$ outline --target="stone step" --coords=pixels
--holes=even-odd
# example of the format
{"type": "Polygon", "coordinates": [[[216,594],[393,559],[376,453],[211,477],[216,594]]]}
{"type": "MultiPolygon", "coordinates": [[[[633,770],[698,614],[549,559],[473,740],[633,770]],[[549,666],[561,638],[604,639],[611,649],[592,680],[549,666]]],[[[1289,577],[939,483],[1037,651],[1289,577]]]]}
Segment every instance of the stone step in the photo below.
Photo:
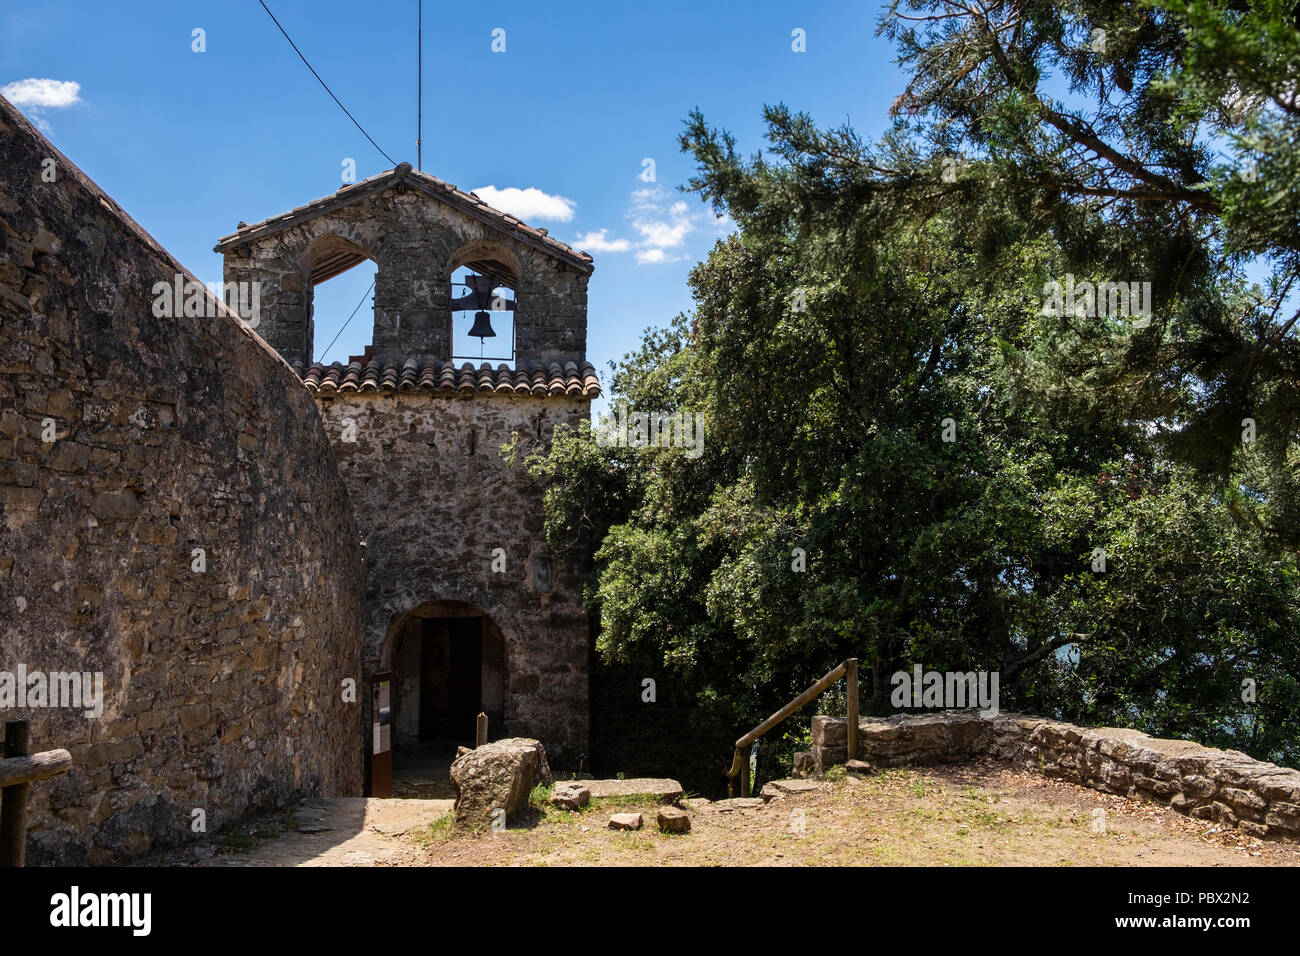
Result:
{"type": "Polygon", "coordinates": [[[761,797],[739,797],[725,799],[714,802],[713,807],[721,812],[729,812],[738,810],[755,809],[764,806],[767,801],[761,797]]]}
{"type": "Polygon", "coordinates": [[[587,780],[582,783],[589,790],[592,799],[618,797],[639,797],[650,796],[665,804],[676,803],[684,794],[681,784],[675,780],[664,778],[632,778],[626,779],[587,780]]]}
{"type": "Polygon", "coordinates": [[[802,795],[822,789],[822,784],[814,780],[802,779],[785,779],[767,782],[761,790],[759,796],[766,800],[783,798],[802,795]]]}

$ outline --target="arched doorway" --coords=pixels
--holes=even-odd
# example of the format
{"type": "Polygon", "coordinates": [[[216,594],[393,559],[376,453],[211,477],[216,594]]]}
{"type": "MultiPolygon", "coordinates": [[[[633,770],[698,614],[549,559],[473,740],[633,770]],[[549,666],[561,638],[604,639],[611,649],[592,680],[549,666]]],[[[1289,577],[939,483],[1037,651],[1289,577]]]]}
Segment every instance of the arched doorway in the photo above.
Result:
{"type": "Polygon", "coordinates": [[[394,796],[440,797],[450,795],[448,769],[458,746],[474,746],[478,713],[487,715],[489,740],[507,736],[505,638],[488,615],[473,605],[456,601],[432,601],[421,605],[397,619],[390,628],[381,656],[381,671],[392,672],[391,728],[394,796]]]}

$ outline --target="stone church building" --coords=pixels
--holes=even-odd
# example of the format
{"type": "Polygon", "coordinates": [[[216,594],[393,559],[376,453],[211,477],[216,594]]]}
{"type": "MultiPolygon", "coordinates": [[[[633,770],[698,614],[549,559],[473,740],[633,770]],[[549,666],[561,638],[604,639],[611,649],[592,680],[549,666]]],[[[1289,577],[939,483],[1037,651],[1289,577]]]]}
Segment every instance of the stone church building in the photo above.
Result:
{"type": "Polygon", "coordinates": [[[588,758],[588,620],[580,599],[578,568],[549,554],[543,529],[540,490],[504,461],[500,449],[516,435],[525,451],[548,442],[555,426],[586,420],[600,383],[586,356],[587,290],[592,258],[430,175],[404,165],[237,232],[219,241],[226,283],[256,282],[261,293],[257,332],[292,365],[316,400],[364,541],[364,677],[391,674],[391,743],[398,755],[424,741],[473,741],[476,714],[488,715],[490,737],[529,736],[542,739],[558,763],[575,765],[588,758]],[[347,363],[315,363],[314,288],[367,260],[375,270],[372,345],[347,363]],[[503,328],[487,342],[505,363],[459,362],[452,357],[458,334],[463,341],[471,319],[503,328]]]}
{"type": "MultiPolygon", "coordinates": [[[[404,754],[474,740],[476,715],[488,715],[490,736],[536,736],[560,771],[592,766],[592,705],[606,686],[628,721],[640,675],[594,680],[589,627],[573,557],[548,551],[541,512],[542,491],[500,455],[511,440],[524,452],[548,444],[557,425],[582,421],[601,386],[585,355],[590,257],[406,164],[220,240],[226,281],[255,283],[256,315],[243,316],[197,279],[7,101],[0,96],[0,719],[27,719],[33,750],[68,749],[73,768],[31,788],[27,844],[29,864],[108,864],[195,839],[200,818],[210,834],[243,816],[305,795],[360,796],[376,745],[398,766],[404,754]],[[347,364],[317,365],[313,291],[338,273],[363,264],[375,270],[372,343],[347,364]],[[389,695],[372,708],[372,684],[389,695]]],[[[638,728],[606,720],[623,738],[638,728]]]]}

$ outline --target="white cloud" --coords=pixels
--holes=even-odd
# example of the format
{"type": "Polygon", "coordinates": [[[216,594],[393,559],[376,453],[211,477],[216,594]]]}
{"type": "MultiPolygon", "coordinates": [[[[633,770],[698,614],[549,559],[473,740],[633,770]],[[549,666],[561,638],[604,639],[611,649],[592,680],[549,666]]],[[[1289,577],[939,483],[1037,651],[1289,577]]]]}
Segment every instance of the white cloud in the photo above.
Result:
{"type": "Polygon", "coordinates": [[[625,238],[609,239],[607,228],[590,232],[574,241],[574,245],[594,253],[634,251],[636,262],[643,265],[673,263],[686,258],[684,247],[688,236],[701,231],[721,237],[734,230],[735,224],[728,215],[717,216],[705,207],[693,211],[689,202],[673,198],[674,194],[658,183],[631,191],[629,196],[627,217],[639,238],[633,241],[625,238]]]}
{"type": "Polygon", "coordinates": [[[544,220],[568,221],[573,217],[576,206],[575,202],[562,196],[548,194],[535,187],[524,188],[510,187],[499,189],[492,184],[473,190],[484,202],[525,222],[544,220]]]}
{"type": "Polygon", "coordinates": [[[0,88],[0,93],[18,107],[53,108],[63,108],[79,103],[80,84],[74,81],[63,81],[48,79],[29,78],[10,83],[0,88]]]}
{"type": "Polygon", "coordinates": [[[684,256],[668,256],[663,248],[642,248],[636,254],[636,259],[639,264],[654,264],[675,262],[681,260],[684,256]]]}
{"type": "Polygon", "coordinates": [[[669,248],[681,245],[687,235],[695,230],[695,225],[683,215],[674,215],[671,220],[634,220],[634,226],[641,233],[643,246],[655,248],[669,248]]]}
{"type": "Polygon", "coordinates": [[[660,185],[656,184],[649,187],[636,189],[630,195],[629,200],[633,210],[660,210],[660,202],[666,197],[667,191],[660,185]]]}
{"type": "Polygon", "coordinates": [[[573,241],[572,245],[579,249],[590,252],[605,253],[624,252],[630,250],[632,243],[627,239],[607,239],[607,229],[600,229],[578,237],[573,241]]]}

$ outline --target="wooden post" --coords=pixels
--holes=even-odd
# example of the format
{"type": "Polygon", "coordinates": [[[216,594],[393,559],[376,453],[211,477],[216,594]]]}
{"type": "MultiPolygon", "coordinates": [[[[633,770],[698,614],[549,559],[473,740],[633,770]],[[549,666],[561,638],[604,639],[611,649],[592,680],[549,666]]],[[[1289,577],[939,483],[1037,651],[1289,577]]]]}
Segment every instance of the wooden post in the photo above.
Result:
{"type": "MultiPolygon", "coordinates": [[[[25,859],[26,808],[30,783],[21,783],[2,788],[0,800],[0,867],[23,867],[25,859]]],[[[29,724],[26,719],[6,720],[3,757],[26,757],[29,753],[29,724]]]]}
{"type": "Polygon", "coordinates": [[[859,735],[859,718],[858,659],[854,658],[846,660],[847,720],[847,760],[858,759],[859,735]]]}
{"type": "Polygon", "coordinates": [[[485,745],[488,741],[488,718],[485,713],[481,712],[477,715],[476,724],[476,733],[475,748],[480,747],[485,745]]]}

